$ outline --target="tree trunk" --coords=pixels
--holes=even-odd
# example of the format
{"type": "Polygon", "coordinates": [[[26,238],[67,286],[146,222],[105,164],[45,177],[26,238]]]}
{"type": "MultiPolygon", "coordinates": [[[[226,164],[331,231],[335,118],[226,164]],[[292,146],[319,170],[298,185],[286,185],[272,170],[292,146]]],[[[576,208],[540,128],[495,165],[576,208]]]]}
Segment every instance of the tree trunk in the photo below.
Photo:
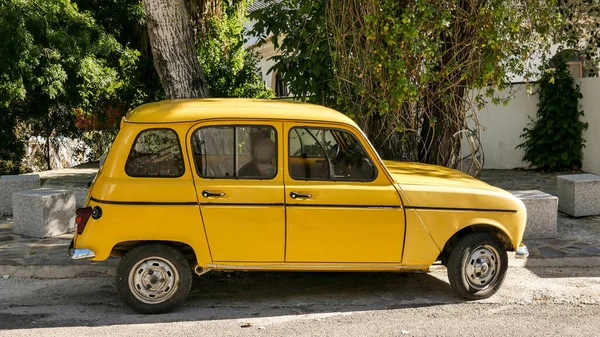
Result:
{"type": "Polygon", "coordinates": [[[52,170],[51,163],[51,155],[50,151],[51,147],[51,140],[52,128],[50,120],[51,118],[50,113],[51,115],[51,113],[50,110],[46,116],[46,142],[44,150],[45,150],[45,157],[47,166],[47,170],[52,170]]]}
{"type": "Polygon", "coordinates": [[[172,99],[177,98],[203,98],[209,96],[208,87],[198,60],[196,50],[191,18],[185,0],[143,0],[148,33],[155,66],[160,78],[167,97],[172,99]]]}

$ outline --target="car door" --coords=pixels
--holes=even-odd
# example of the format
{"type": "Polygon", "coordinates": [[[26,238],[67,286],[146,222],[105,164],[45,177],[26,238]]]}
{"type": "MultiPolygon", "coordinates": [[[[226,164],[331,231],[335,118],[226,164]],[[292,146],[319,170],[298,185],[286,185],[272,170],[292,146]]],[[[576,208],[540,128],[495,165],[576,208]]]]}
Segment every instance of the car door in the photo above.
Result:
{"type": "Polygon", "coordinates": [[[206,235],[213,261],[220,262],[284,262],[285,231],[285,220],[283,176],[283,161],[280,155],[282,149],[281,132],[283,123],[264,123],[212,122],[198,124],[191,128],[189,134],[190,161],[195,168],[194,181],[199,202],[206,235]]]}
{"type": "Polygon", "coordinates": [[[288,166],[285,176],[286,220],[286,262],[373,263],[401,263],[404,236],[404,215],[398,193],[381,166],[374,153],[359,131],[345,126],[326,127],[322,125],[305,123],[284,123],[284,130],[286,137],[285,156],[288,166]]]}

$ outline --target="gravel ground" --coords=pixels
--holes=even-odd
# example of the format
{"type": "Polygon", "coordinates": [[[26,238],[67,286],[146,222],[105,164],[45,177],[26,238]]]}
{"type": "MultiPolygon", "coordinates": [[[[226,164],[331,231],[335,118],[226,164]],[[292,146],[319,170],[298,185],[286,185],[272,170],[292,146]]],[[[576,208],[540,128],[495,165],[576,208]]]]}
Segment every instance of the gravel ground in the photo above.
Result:
{"type": "Polygon", "coordinates": [[[356,273],[210,273],[195,281],[191,295],[183,307],[173,313],[151,316],[138,315],[122,304],[117,295],[113,278],[86,278],[47,280],[8,278],[0,280],[0,336],[87,336],[129,336],[137,334],[166,334],[170,336],[476,336],[484,335],[513,336],[597,336],[600,328],[600,278],[591,268],[511,268],[500,292],[486,301],[466,302],[454,295],[448,284],[444,268],[435,268],[430,274],[356,273]]]}

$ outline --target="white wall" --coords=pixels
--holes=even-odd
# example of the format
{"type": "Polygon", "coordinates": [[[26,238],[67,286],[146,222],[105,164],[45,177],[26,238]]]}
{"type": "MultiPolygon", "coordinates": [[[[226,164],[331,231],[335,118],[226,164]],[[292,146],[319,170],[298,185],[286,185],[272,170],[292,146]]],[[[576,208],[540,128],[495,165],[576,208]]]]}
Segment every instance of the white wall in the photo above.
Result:
{"type": "Polygon", "coordinates": [[[257,65],[261,73],[266,86],[271,89],[275,90],[274,76],[274,72],[267,74],[269,70],[275,65],[275,61],[270,59],[273,56],[277,54],[271,41],[267,39],[267,42],[260,46],[252,48],[258,52],[261,57],[257,65]]]}
{"type": "MultiPolygon", "coordinates": [[[[519,137],[530,121],[528,116],[534,118],[537,111],[538,96],[533,88],[533,95],[528,95],[525,84],[515,85],[501,93],[500,97],[513,96],[507,106],[488,103],[484,109],[477,112],[478,119],[482,127],[481,137],[485,158],[484,168],[493,169],[510,169],[518,167],[526,167],[530,164],[522,161],[523,150],[514,148],[524,140],[519,137]]],[[[600,174],[600,78],[575,79],[580,86],[583,97],[580,101],[580,109],[584,110],[585,115],[581,120],[590,124],[584,135],[586,142],[586,147],[583,154],[583,170],[600,174]]]]}
{"type": "Polygon", "coordinates": [[[522,161],[523,151],[515,147],[524,141],[520,136],[523,132],[523,128],[529,123],[529,116],[534,117],[537,109],[538,100],[537,95],[528,95],[526,85],[519,84],[499,93],[498,96],[504,98],[511,96],[508,106],[501,105],[496,105],[488,101],[485,108],[477,112],[477,117],[481,126],[481,140],[483,148],[485,161],[484,168],[509,169],[528,166],[528,164],[522,161]]]}
{"type": "MultiPolygon", "coordinates": [[[[274,73],[272,72],[267,75],[267,73],[275,64],[274,60],[269,60],[271,57],[277,54],[272,43],[269,37],[264,44],[259,44],[259,38],[245,34],[245,42],[244,47],[256,51],[260,57],[257,65],[264,81],[267,87],[275,90],[274,81],[274,73]]],[[[253,20],[246,20],[244,23],[244,27],[247,32],[253,29],[253,25],[257,22],[253,20]]],[[[257,3],[257,5],[261,5],[257,3]]]]}
{"type": "Polygon", "coordinates": [[[584,134],[585,144],[586,146],[583,151],[583,170],[600,175],[600,78],[584,78],[576,81],[579,83],[583,98],[580,102],[580,107],[584,112],[583,121],[588,123],[588,130],[584,134]]]}

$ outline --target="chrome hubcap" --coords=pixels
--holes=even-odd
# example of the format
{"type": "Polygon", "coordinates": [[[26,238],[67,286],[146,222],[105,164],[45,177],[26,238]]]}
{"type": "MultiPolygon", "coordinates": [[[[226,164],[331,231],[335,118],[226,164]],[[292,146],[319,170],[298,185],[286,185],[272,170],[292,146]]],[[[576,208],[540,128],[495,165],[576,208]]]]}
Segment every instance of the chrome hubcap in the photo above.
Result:
{"type": "Polygon", "coordinates": [[[175,294],[179,284],[179,276],[175,267],[166,259],[159,257],[152,257],[139,261],[131,270],[129,276],[129,286],[135,298],[144,303],[151,304],[155,304],[163,302],[169,299],[175,294]]]}
{"type": "Polygon", "coordinates": [[[470,254],[464,271],[466,279],[471,287],[480,290],[484,289],[491,285],[497,277],[498,270],[500,269],[500,260],[498,251],[493,247],[489,245],[482,245],[473,250],[470,254]]]}

